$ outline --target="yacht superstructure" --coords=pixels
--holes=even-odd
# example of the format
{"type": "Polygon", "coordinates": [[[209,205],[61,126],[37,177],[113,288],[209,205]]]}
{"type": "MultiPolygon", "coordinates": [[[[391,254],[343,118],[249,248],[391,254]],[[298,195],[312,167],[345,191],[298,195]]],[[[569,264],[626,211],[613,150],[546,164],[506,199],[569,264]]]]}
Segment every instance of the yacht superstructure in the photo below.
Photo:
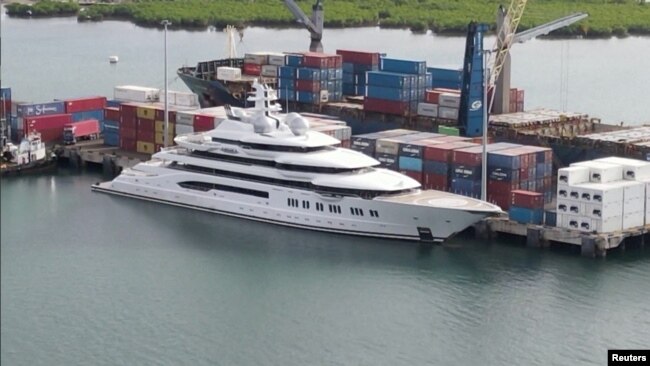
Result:
{"type": "Polygon", "coordinates": [[[309,130],[309,122],[297,113],[280,114],[274,90],[255,82],[255,93],[248,100],[256,104],[252,109],[229,108],[229,117],[211,131],[175,137],[176,146],[156,152],[150,160],[125,170],[112,181],[93,185],[93,190],[266,222],[308,229],[356,235],[440,242],[484,218],[501,213],[500,207],[479,200],[445,192],[421,190],[418,182],[399,173],[377,167],[380,162],[359,152],[337,147],[340,141],[324,134],[309,130]]]}

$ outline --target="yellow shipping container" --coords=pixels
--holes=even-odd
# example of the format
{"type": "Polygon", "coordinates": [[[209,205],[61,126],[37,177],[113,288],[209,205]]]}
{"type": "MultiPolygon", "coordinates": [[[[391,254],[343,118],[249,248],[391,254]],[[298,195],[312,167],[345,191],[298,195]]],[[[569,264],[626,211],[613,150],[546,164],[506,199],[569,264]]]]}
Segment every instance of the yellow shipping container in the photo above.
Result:
{"type": "MultiPolygon", "coordinates": [[[[164,132],[164,121],[157,121],[159,120],[155,121],[155,132],[164,132]]],[[[170,122],[169,123],[169,132],[173,133],[175,130],[175,124],[170,122]]]]}
{"type": "Polygon", "coordinates": [[[155,108],[153,107],[148,107],[138,106],[136,112],[137,117],[139,118],[148,119],[152,120],[155,119],[155,108]]]}
{"type": "MultiPolygon", "coordinates": [[[[155,143],[158,144],[164,144],[164,132],[155,132],[155,143]]],[[[168,143],[171,145],[173,145],[173,140],[175,136],[173,133],[169,133],[168,136],[168,143]]]]}
{"type": "Polygon", "coordinates": [[[154,144],[149,142],[139,141],[137,141],[137,150],[135,150],[139,153],[152,154],[154,153],[154,144]]]}

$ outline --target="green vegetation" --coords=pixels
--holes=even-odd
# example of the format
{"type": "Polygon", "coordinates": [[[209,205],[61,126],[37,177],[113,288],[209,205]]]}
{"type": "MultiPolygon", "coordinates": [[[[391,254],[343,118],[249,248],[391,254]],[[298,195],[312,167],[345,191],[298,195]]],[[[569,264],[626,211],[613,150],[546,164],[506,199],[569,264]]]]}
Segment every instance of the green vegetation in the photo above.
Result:
{"type": "Polygon", "coordinates": [[[32,16],[36,17],[51,16],[66,16],[78,14],[80,7],[76,2],[62,2],[56,1],[44,0],[38,2],[33,5],[29,5],[16,3],[6,4],[7,14],[13,16],[32,16]]]}
{"type": "MultiPolygon", "coordinates": [[[[213,26],[222,27],[228,24],[239,26],[253,25],[274,26],[298,26],[290,13],[279,0],[133,0],[115,5],[111,4],[88,6],[78,11],[78,6],[73,3],[60,3],[44,0],[31,6],[32,15],[45,15],[44,11],[50,11],[50,15],[72,14],[77,13],[79,21],[112,18],[127,19],[144,26],[159,26],[162,19],[169,19],[175,28],[189,28],[213,26]]],[[[411,29],[415,32],[423,32],[429,29],[442,34],[464,34],[468,23],[473,20],[490,24],[493,29],[496,10],[500,3],[508,3],[508,1],[488,0],[325,0],[325,27],[375,26],[411,29]]],[[[554,35],[570,36],[603,37],[634,35],[650,35],[650,3],[640,0],[538,0],[529,2],[520,24],[520,31],[575,12],[587,12],[590,16],[578,24],[556,31],[554,35]]],[[[9,4],[7,8],[9,15],[25,15],[25,5],[9,4]]],[[[297,0],[306,13],[310,14],[314,0],[297,0]]]]}

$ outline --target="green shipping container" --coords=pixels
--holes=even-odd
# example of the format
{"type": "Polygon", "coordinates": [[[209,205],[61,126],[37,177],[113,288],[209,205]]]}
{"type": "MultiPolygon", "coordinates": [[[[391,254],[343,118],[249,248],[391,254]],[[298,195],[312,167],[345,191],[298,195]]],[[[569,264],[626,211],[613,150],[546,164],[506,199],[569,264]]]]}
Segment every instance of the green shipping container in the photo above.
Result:
{"type": "Polygon", "coordinates": [[[458,128],[445,126],[439,126],[438,131],[438,133],[451,136],[460,136],[460,132],[458,128]]]}

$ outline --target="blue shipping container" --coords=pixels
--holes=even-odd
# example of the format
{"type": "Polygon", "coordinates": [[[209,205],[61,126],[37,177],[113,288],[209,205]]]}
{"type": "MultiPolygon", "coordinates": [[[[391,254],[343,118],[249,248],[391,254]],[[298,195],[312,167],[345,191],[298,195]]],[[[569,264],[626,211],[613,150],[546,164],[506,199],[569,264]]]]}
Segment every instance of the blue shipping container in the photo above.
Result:
{"type": "Polygon", "coordinates": [[[83,121],[84,120],[95,119],[101,122],[102,121],[104,120],[104,113],[103,108],[102,110],[86,111],[82,112],[78,112],[72,113],[72,118],[73,122],[83,121]]]}
{"type": "Polygon", "coordinates": [[[104,126],[104,133],[119,133],[119,123],[114,121],[105,121],[104,126]]]}
{"type": "Polygon", "coordinates": [[[499,168],[514,169],[519,169],[520,165],[521,157],[518,155],[508,155],[506,151],[496,151],[494,152],[488,152],[488,158],[487,163],[489,167],[499,168]]]}
{"type": "Polygon", "coordinates": [[[435,79],[431,81],[431,88],[438,88],[453,89],[457,89],[455,90],[461,89],[461,83],[459,82],[445,81],[435,80],[435,79]]]}
{"type": "Polygon", "coordinates": [[[11,88],[0,88],[0,99],[4,100],[5,101],[9,101],[12,99],[11,92],[11,88]]]}
{"type": "Polygon", "coordinates": [[[423,162],[421,158],[409,157],[403,156],[399,156],[399,169],[404,170],[414,171],[421,172],[423,167],[423,162]]]}
{"type": "Polygon", "coordinates": [[[279,90],[284,89],[294,90],[295,88],[295,80],[293,79],[280,78],[279,80],[278,78],[278,88],[279,90]]]}
{"type": "Polygon", "coordinates": [[[492,167],[488,166],[488,178],[492,180],[499,181],[506,181],[515,182],[519,181],[519,169],[508,169],[504,168],[492,167]]]}
{"type": "Polygon", "coordinates": [[[119,108],[121,104],[121,102],[117,100],[107,100],[106,103],[106,107],[115,108],[119,108]]]}
{"type": "Polygon", "coordinates": [[[112,146],[119,146],[120,142],[119,133],[105,132],[103,135],[104,143],[105,145],[112,146]]]}
{"type": "Polygon", "coordinates": [[[554,227],[557,226],[557,212],[554,210],[548,210],[544,212],[544,221],[545,225],[554,227]]]}
{"type": "Polygon", "coordinates": [[[279,77],[282,78],[291,79],[295,79],[296,77],[296,70],[298,70],[294,67],[286,66],[281,66],[279,69],[279,77]]]}
{"type": "Polygon", "coordinates": [[[353,63],[343,62],[342,65],[342,69],[344,73],[354,73],[354,65],[353,63]]]}
{"type": "Polygon", "coordinates": [[[299,103],[314,104],[319,104],[320,102],[320,92],[313,93],[311,92],[300,91],[296,91],[296,101],[301,102],[299,103]]]}
{"type": "Polygon", "coordinates": [[[443,81],[452,81],[460,83],[462,80],[462,69],[451,69],[431,67],[427,67],[427,72],[431,73],[434,80],[443,81]]]}
{"type": "Polygon", "coordinates": [[[394,73],[376,71],[366,72],[366,85],[374,85],[384,87],[407,89],[411,87],[409,75],[394,73]]]}
{"type": "Polygon", "coordinates": [[[481,165],[473,167],[461,165],[457,165],[453,164],[452,166],[451,173],[452,178],[460,178],[472,180],[481,180],[482,169],[481,165]]]}
{"type": "Polygon", "coordinates": [[[327,78],[327,69],[304,68],[297,68],[297,74],[296,78],[299,80],[313,80],[311,81],[326,80],[327,78]]]}
{"type": "Polygon", "coordinates": [[[386,58],[380,58],[380,70],[390,72],[402,73],[411,74],[417,74],[417,75],[426,73],[426,61],[417,61],[396,59],[386,58]]]}
{"type": "Polygon", "coordinates": [[[544,163],[537,163],[536,166],[536,171],[535,176],[536,178],[540,178],[546,176],[546,164],[544,163]]]}
{"type": "Polygon", "coordinates": [[[40,116],[57,114],[61,114],[65,113],[65,106],[63,101],[52,102],[31,104],[19,104],[17,107],[17,117],[25,117],[40,116]]]}
{"type": "Polygon", "coordinates": [[[471,197],[480,197],[481,193],[481,180],[476,180],[460,178],[454,178],[451,182],[451,191],[454,193],[463,195],[471,197]]]}
{"type": "Polygon", "coordinates": [[[423,171],[426,173],[441,175],[449,175],[450,171],[450,165],[444,162],[425,160],[423,162],[423,171]]]}
{"type": "Polygon", "coordinates": [[[368,65],[358,64],[354,64],[354,67],[353,65],[354,70],[353,70],[355,74],[364,74],[369,71],[378,71],[380,66],[376,65],[368,65]]]}
{"type": "Polygon", "coordinates": [[[411,98],[410,91],[401,89],[395,88],[382,87],[373,85],[368,85],[366,88],[366,92],[365,96],[378,99],[397,101],[409,101],[411,98]]]}
{"type": "Polygon", "coordinates": [[[525,223],[540,225],[542,224],[544,211],[541,209],[534,209],[526,208],[515,206],[511,206],[509,210],[509,214],[510,220],[515,221],[521,223],[525,223]]]}
{"type": "Polygon", "coordinates": [[[303,56],[301,55],[287,55],[286,58],[286,65],[291,66],[297,67],[302,65],[303,63],[303,56]]]}
{"type": "Polygon", "coordinates": [[[432,75],[431,73],[427,73],[426,75],[425,73],[426,82],[425,80],[425,85],[427,89],[432,89],[433,87],[433,82],[432,75]]]}
{"type": "Polygon", "coordinates": [[[278,91],[278,95],[279,99],[284,100],[292,101],[296,101],[296,92],[292,89],[279,89],[278,91]]]}

